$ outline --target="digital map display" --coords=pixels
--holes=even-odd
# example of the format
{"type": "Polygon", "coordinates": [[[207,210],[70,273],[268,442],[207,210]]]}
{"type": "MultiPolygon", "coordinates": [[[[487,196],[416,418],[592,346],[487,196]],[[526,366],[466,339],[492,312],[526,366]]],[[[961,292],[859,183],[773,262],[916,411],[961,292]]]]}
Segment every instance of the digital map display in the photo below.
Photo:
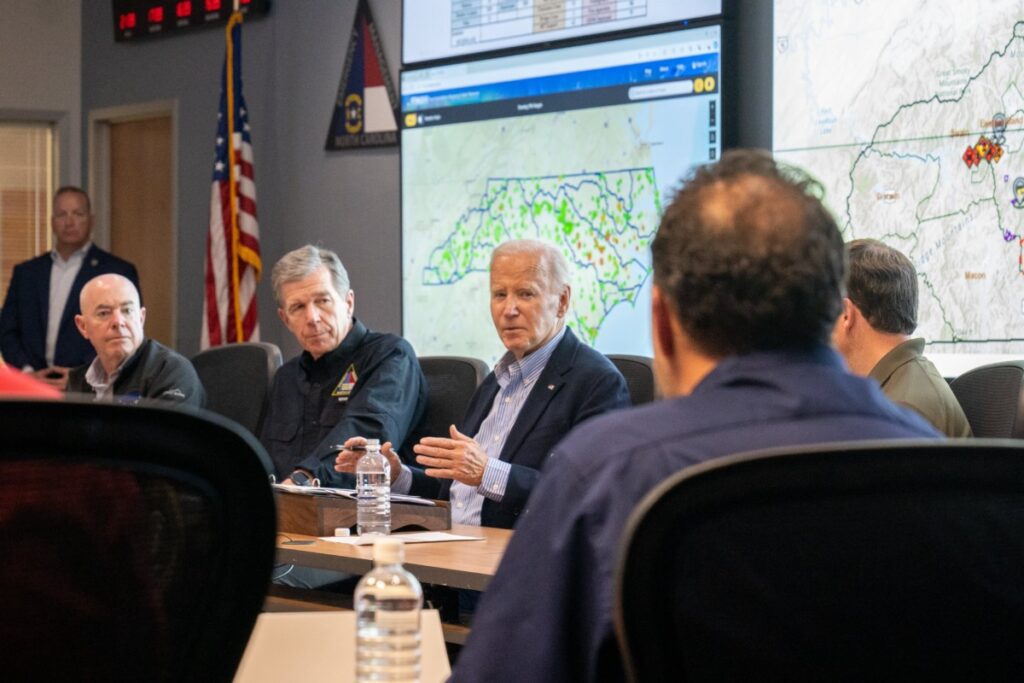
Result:
{"type": "Polygon", "coordinates": [[[719,28],[713,27],[657,35],[402,74],[403,333],[421,355],[469,355],[494,363],[504,351],[492,324],[489,309],[489,261],[494,247],[506,240],[527,237],[544,239],[558,246],[571,264],[573,293],[569,324],[579,337],[602,352],[650,355],[650,244],[672,190],[693,165],[717,158],[719,151],[719,28]],[[504,80],[512,74],[529,77],[504,80]]]}
{"type": "Polygon", "coordinates": [[[1021,153],[1024,140],[1024,6],[1017,0],[976,4],[949,0],[820,2],[813,0],[777,0],[775,5],[773,146],[776,157],[804,168],[820,181],[847,240],[872,236],[907,253],[918,269],[921,290],[918,334],[929,340],[929,355],[949,375],[968,358],[986,359],[978,354],[1023,353],[1024,347],[1024,157],[1021,153]],[[935,354],[958,354],[942,361],[935,354]]]}

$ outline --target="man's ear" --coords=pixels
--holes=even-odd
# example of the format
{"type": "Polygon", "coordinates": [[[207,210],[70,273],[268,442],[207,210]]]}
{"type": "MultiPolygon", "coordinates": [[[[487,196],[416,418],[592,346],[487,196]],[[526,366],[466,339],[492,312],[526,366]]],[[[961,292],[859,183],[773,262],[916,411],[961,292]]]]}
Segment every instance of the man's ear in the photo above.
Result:
{"type": "Polygon", "coordinates": [[[565,316],[568,310],[571,297],[571,285],[566,284],[559,296],[559,303],[557,317],[561,318],[565,316]]]}
{"type": "Polygon", "coordinates": [[[146,315],[146,308],[144,307],[140,307],[139,316],[140,314],[140,326],[144,326],[146,315]]]}
{"type": "Polygon", "coordinates": [[[667,361],[676,355],[675,341],[672,331],[671,314],[671,304],[658,286],[654,285],[652,289],[652,338],[656,356],[660,355],[667,361]]]}
{"type": "Polygon", "coordinates": [[[849,297],[842,298],[842,309],[838,323],[845,332],[849,332],[852,327],[857,324],[857,322],[862,316],[859,310],[849,297]]]}
{"type": "Polygon", "coordinates": [[[284,308],[277,308],[277,313],[281,321],[287,326],[288,321],[284,308]]]}
{"type": "Polygon", "coordinates": [[[74,321],[76,326],[80,333],[85,339],[89,339],[86,329],[85,325],[84,316],[80,314],[75,314],[74,321]]]}

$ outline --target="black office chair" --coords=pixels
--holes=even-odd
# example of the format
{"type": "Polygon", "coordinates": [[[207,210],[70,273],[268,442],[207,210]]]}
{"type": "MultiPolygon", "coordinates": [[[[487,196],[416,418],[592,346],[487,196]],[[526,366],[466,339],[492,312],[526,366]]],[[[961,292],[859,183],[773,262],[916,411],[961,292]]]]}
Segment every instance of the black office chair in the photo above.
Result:
{"type": "Polygon", "coordinates": [[[0,399],[0,640],[4,645],[4,677],[9,680],[62,680],[231,681],[264,599],[272,568],[275,537],[275,508],[268,480],[270,461],[257,440],[234,423],[209,413],[184,412],[169,407],[0,399]]]}
{"type": "Polygon", "coordinates": [[[879,442],[763,451],[721,459],[679,472],[645,498],[633,514],[624,536],[617,576],[615,611],[617,637],[633,680],[1017,680],[1024,669],[1024,649],[1019,645],[1024,612],[1024,445],[1009,441],[963,440],[956,442],[879,442]]]}
{"type": "Polygon", "coordinates": [[[426,411],[420,423],[418,431],[422,436],[447,436],[450,424],[457,424],[464,416],[474,392],[490,371],[485,362],[475,358],[456,356],[419,357],[420,366],[428,382],[428,402],[426,411]]]}
{"type": "Polygon", "coordinates": [[[970,424],[974,436],[984,438],[1024,438],[1024,361],[1006,361],[975,368],[953,379],[950,385],[970,424]]]}
{"type": "Polygon", "coordinates": [[[652,359],[644,356],[613,354],[606,354],[608,359],[612,362],[624,377],[626,381],[632,404],[635,406],[654,401],[656,393],[652,363],[652,359]]]}
{"type": "Polygon", "coordinates": [[[265,342],[245,342],[214,347],[200,352],[191,359],[206,392],[207,409],[236,421],[257,436],[265,411],[274,375],[282,363],[282,355],[277,345],[265,342]]]}

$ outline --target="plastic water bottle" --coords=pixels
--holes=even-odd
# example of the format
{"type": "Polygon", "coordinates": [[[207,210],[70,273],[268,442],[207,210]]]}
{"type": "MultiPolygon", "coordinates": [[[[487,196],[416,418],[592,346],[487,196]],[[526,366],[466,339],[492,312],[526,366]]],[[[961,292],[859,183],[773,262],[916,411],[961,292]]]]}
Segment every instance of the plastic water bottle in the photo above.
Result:
{"type": "Polygon", "coordinates": [[[389,535],[391,526],[390,491],[390,467],[386,458],[381,454],[379,440],[371,439],[366,441],[366,452],[358,461],[356,467],[357,513],[357,531],[358,535],[389,535]]]}
{"type": "Polygon", "coordinates": [[[402,542],[396,538],[381,538],[374,542],[374,569],[361,579],[355,590],[355,608],[357,612],[356,682],[381,681],[411,683],[420,681],[420,612],[422,601],[422,589],[417,578],[403,568],[404,550],[402,542]]]}

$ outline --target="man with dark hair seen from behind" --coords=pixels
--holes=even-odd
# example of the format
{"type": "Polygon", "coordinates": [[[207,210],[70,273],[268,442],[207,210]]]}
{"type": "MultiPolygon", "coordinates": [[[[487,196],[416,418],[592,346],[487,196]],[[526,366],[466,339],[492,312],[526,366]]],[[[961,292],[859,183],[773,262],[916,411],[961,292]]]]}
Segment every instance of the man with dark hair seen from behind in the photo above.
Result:
{"type": "Polygon", "coordinates": [[[833,342],[852,372],[876,380],[890,399],[919,413],[939,430],[951,437],[971,437],[970,425],[952,390],[933,364],[923,356],[925,339],[910,337],[917,327],[918,299],[917,273],[912,262],[901,252],[877,240],[860,239],[848,243],[847,295],[833,333],[833,342]]]}
{"type": "Polygon", "coordinates": [[[40,380],[64,390],[67,384],[69,369],[88,363],[95,357],[95,350],[76,328],[75,317],[79,312],[80,293],[84,285],[99,274],[112,273],[125,276],[139,289],[138,275],[133,265],[95,246],[91,240],[93,220],[89,197],[80,187],[66,186],[58,189],[54,196],[52,217],[53,247],[51,251],[15,266],[0,316],[0,352],[7,363],[33,374],[40,380]]]}
{"type": "Polygon", "coordinates": [[[678,470],[718,457],[759,448],[873,438],[939,437],[938,433],[916,414],[890,403],[874,383],[849,374],[828,340],[841,306],[844,263],[842,238],[831,216],[819,201],[811,181],[759,152],[730,151],[716,164],[698,168],[667,209],[653,245],[652,323],[655,377],[665,400],[595,418],[574,430],[554,450],[494,578],[484,594],[469,639],[456,664],[453,681],[582,681],[622,679],[623,671],[612,628],[613,574],[622,532],[632,509],[650,490],[678,470]]]}

